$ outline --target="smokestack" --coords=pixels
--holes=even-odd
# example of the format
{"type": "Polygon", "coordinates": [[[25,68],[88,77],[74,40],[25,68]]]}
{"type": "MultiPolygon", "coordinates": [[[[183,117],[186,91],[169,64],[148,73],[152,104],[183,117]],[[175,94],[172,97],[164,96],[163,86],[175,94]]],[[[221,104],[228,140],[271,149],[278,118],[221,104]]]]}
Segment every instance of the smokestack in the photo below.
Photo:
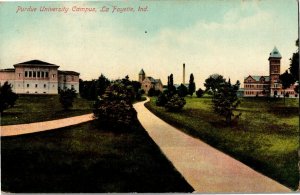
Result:
{"type": "Polygon", "coordinates": [[[185,86],[185,63],[183,63],[183,83],[185,86]]]}

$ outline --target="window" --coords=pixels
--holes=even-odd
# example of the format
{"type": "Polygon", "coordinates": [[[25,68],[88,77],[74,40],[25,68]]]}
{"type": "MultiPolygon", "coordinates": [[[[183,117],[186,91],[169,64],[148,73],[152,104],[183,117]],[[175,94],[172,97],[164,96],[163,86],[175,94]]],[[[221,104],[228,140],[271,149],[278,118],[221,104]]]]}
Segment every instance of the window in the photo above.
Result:
{"type": "Polygon", "coordinates": [[[28,77],[28,73],[29,72],[25,71],[25,77],[28,77]]]}
{"type": "Polygon", "coordinates": [[[55,74],[52,74],[52,78],[55,78],[55,74]]]}
{"type": "Polygon", "coordinates": [[[18,74],[19,78],[21,77],[21,73],[18,74]]]}
{"type": "Polygon", "coordinates": [[[32,73],[33,72],[29,71],[29,77],[32,77],[32,73]]]}
{"type": "Polygon", "coordinates": [[[73,77],[72,75],[71,80],[74,81],[74,76],[73,77]]]}
{"type": "Polygon", "coordinates": [[[29,88],[29,84],[27,84],[27,88],[29,88]]]}
{"type": "Polygon", "coordinates": [[[44,84],[44,88],[46,88],[46,84],[44,84]]]}
{"type": "Polygon", "coordinates": [[[37,77],[40,78],[40,71],[37,72],[37,77]]]}
{"type": "Polygon", "coordinates": [[[71,85],[71,89],[74,89],[74,85],[71,85]]]}
{"type": "Polygon", "coordinates": [[[45,72],[45,77],[48,78],[49,74],[48,72],[45,72]]]}
{"type": "Polygon", "coordinates": [[[41,72],[41,77],[44,78],[44,72],[41,72]]]}
{"type": "Polygon", "coordinates": [[[36,77],[36,71],[33,71],[33,77],[36,77]]]}
{"type": "Polygon", "coordinates": [[[38,84],[35,84],[35,88],[39,87],[38,86],[38,84]]]}

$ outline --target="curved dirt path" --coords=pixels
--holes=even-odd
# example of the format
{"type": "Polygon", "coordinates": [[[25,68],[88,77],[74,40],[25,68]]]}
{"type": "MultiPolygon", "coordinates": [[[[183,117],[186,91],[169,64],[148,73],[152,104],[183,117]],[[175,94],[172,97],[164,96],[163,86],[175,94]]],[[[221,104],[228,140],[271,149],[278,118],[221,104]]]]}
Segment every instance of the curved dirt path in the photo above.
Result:
{"type": "Polygon", "coordinates": [[[82,115],[73,117],[48,121],[39,122],[24,124],[2,126],[0,126],[1,136],[13,136],[38,132],[56,129],[69,126],[75,125],[93,120],[93,114],[84,114],[86,115],[82,115]]]}
{"type": "Polygon", "coordinates": [[[271,179],[255,171],[249,167],[212,147],[198,139],[196,139],[178,130],[160,119],[150,112],[144,105],[145,101],[144,102],[136,103],[134,106],[138,114],[138,119],[150,136],[160,148],[165,155],[172,163],[175,167],[195,190],[195,192],[208,193],[216,193],[220,192],[225,193],[252,193],[291,192],[291,190],[271,179]]]}

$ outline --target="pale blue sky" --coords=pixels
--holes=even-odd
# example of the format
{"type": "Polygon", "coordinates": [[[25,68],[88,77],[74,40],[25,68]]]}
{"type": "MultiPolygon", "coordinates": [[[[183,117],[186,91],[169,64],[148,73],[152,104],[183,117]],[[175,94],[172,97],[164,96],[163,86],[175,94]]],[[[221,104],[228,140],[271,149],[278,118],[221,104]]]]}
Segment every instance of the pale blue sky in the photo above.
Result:
{"type": "Polygon", "coordinates": [[[128,74],[131,79],[137,79],[139,70],[143,68],[147,75],[162,79],[165,85],[168,74],[173,73],[175,82],[178,83],[182,82],[182,64],[186,62],[186,82],[188,82],[189,74],[194,73],[197,87],[202,87],[204,81],[210,74],[218,73],[235,80],[243,81],[244,76],[251,74],[258,75],[268,75],[268,56],[275,45],[283,55],[281,73],[289,66],[289,59],[296,50],[295,44],[298,34],[297,30],[298,24],[297,0],[241,0],[179,1],[134,1],[54,2],[0,2],[0,68],[10,68],[13,64],[33,59],[38,59],[59,65],[61,70],[72,70],[80,72],[82,80],[96,78],[102,73],[112,79],[121,78],[128,74]],[[76,13],[69,10],[68,14],[39,12],[40,6],[51,7],[97,7],[97,13],[76,13]],[[135,13],[112,13],[112,6],[125,7],[131,7],[135,8],[135,13]],[[37,8],[38,12],[28,12],[16,13],[17,6],[37,8]],[[111,9],[108,13],[102,13],[98,11],[103,5],[111,9]],[[143,13],[137,11],[139,6],[148,6],[148,11],[143,13]]]}

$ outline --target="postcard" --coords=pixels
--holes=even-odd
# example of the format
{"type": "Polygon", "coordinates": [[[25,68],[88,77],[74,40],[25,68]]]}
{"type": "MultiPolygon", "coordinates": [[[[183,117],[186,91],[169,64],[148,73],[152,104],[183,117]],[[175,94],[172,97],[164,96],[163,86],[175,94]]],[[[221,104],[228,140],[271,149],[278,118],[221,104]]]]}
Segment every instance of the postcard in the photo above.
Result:
{"type": "Polygon", "coordinates": [[[294,0],[219,0],[204,1],[189,0],[159,1],[153,0],[93,1],[10,1],[0,1],[0,71],[1,191],[7,193],[162,193],[291,193],[299,190],[299,75],[298,1],[294,0]]]}

